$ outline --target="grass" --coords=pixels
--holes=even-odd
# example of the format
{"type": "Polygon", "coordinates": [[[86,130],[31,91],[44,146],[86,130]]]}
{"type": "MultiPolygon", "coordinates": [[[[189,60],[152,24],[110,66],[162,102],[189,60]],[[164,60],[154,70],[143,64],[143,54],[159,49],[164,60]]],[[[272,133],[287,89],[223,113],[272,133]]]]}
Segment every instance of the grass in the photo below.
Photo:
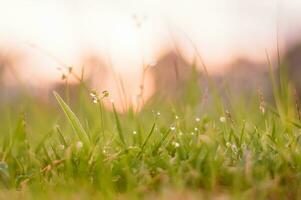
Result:
{"type": "Polygon", "coordinates": [[[63,98],[54,91],[53,104],[47,104],[31,97],[25,96],[12,103],[1,104],[0,130],[2,135],[0,153],[0,199],[115,199],[173,199],[298,199],[301,195],[301,125],[296,95],[292,92],[292,85],[287,77],[283,77],[285,73],[280,74],[280,86],[277,82],[278,78],[271,71],[271,77],[274,95],[273,100],[266,103],[262,94],[253,93],[252,98],[233,98],[226,102],[219,97],[217,88],[210,88],[208,92],[198,85],[194,73],[180,99],[169,101],[156,97],[150,100],[140,112],[135,112],[131,109],[124,113],[117,113],[113,102],[112,109],[104,109],[103,104],[109,98],[107,92],[100,94],[88,90],[86,84],[81,80],[78,96],[71,98],[66,96],[63,98]],[[90,99],[89,92],[94,99],[90,99]]]}

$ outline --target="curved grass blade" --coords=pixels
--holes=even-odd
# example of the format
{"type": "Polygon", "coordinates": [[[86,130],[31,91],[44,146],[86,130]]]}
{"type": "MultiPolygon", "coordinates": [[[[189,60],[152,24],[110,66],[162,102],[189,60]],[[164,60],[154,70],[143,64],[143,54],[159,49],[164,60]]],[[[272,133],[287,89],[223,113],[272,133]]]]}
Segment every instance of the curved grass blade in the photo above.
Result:
{"type": "Polygon", "coordinates": [[[70,108],[63,100],[59,95],[58,93],[54,92],[53,92],[55,97],[57,100],[61,108],[65,114],[71,125],[74,131],[75,131],[79,138],[84,144],[87,148],[89,146],[90,142],[88,135],[84,129],[82,125],[77,117],[72,111],[70,108]]]}

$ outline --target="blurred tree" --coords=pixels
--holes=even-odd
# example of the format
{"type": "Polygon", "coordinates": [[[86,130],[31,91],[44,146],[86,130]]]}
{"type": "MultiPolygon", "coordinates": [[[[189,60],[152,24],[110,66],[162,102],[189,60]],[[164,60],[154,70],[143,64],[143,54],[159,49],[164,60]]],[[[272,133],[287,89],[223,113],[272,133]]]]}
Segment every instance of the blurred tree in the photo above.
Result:
{"type": "Polygon", "coordinates": [[[183,90],[187,82],[192,75],[193,65],[188,63],[184,58],[173,51],[169,51],[164,55],[160,58],[156,65],[151,68],[150,71],[154,78],[155,88],[158,93],[163,96],[169,98],[174,98],[179,96],[183,94],[183,90]]]}
{"type": "Polygon", "coordinates": [[[292,80],[300,96],[301,92],[301,51],[301,42],[297,42],[299,43],[296,43],[288,49],[284,56],[284,60],[286,65],[287,66],[290,79],[292,80]]]}

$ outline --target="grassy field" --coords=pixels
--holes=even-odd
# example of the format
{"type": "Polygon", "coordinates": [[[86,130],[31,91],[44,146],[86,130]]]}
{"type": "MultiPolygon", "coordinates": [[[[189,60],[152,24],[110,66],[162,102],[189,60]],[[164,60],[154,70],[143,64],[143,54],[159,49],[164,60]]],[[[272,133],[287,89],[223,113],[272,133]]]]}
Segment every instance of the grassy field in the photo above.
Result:
{"type": "Polygon", "coordinates": [[[269,101],[259,92],[250,92],[250,97],[242,97],[227,92],[227,98],[219,96],[221,90],[209,79],[208,90],[199,86],[193,74],[180,98],[173,100],[167,100],[157,95],[147,102],[140,112],[136,112],[131,109],[124,113],[117,112],[112,102],[112,109],[106,109],[103,104],[110,101],[110,95],[106,92],[97,93],[88,89],[85,83],[81,83],[76,96],[68,97],[68,93],[59,94],[55,92],[51,98],[53,103],[47,103],[25,95],[8,103],[0,104],[0,129],[1,133],[0,166],[0,199],[154,199],[298,199],[301,195],[301,126],[297,96],[294,92],[293,86],[283,72],[278,78],[271,73],[271,83],[273,90],[273,99],[269,101]]]}

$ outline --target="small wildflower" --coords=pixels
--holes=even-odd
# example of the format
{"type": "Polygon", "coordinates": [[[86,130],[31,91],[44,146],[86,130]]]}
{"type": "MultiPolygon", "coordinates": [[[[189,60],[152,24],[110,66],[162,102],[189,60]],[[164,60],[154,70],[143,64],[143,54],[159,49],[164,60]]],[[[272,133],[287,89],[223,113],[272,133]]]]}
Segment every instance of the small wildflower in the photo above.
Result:
{"type": "Polygon", "coordinates": [[[133,135],[136,135],[137,133],[137,131],[133,131],[133,135]]]}
{"type": "Polygon", "coordinates": [[[177,114],[175,117],[176,120],[180,118],[179,117],[177,114]]]}
{"type": "Polygon", "coordinates": [[[170,129],[171,131],[175,131],[176,129],[176,127],[175,126],[171,126],[170,129]]]}
{"type": "Polygon", "coordinates": [[[92,98],[93,103],[95,103],[95,104],[99,102],[99,98],[96,91],[93,90],[90,94],[90,95],[92,98]]]}
{"type": "Polygon", "coordinates": [[[227,142],[226,145],[227,147],[231,147],[231,143],[227,142]]]}
{"type": "Polygon", "coordinates": [[[90,95],[92,97],[96,97],[96,92],[91,92],[90,95]]]}
{"type": "Polygon", "coordinates": [[[109,95],[109,92],[106,90],[105,90],[101,93],[103,94],[103,98],[106,97],[110,96],[109,95]]]}
{"type": "Polygon", "coordinates": [[[191,135],[194,135],[196,133],[192,132],[191,131],[191,135]]]}
{"type": "Polygon", "coordinates": [[[98,103],[98,99],[96,98],[94,98],[92,99],[94,104],[97,104],[98,103]]]}
{"type": "Polygon", "coordinates": [[[224,123],[225,121],[226,123],[226,119],[223,115],[221,118],[220,116],[220,122],[224,123]]]}
{"type": "Polygon", "coordinates": [[[76,147],[79,151],[83,146],[83,143],[81,141],[77,141],[76,146],[76,147]]]}
{"type": "Polygon", "coordinates": [[[160,116],[162,114],[159,112],[157,112],[157,116],[160,116]]]}
{"type": "Polygon", "coordinates": [[[198,117],[196,117],[195,120],[196,122],[200,122],[200,118],[198,117]]]}
{"type": "Polygon", "coordinates": [[[196,131],[198,131],[198,128],[196,127],[193,129],[196,131]]]}

